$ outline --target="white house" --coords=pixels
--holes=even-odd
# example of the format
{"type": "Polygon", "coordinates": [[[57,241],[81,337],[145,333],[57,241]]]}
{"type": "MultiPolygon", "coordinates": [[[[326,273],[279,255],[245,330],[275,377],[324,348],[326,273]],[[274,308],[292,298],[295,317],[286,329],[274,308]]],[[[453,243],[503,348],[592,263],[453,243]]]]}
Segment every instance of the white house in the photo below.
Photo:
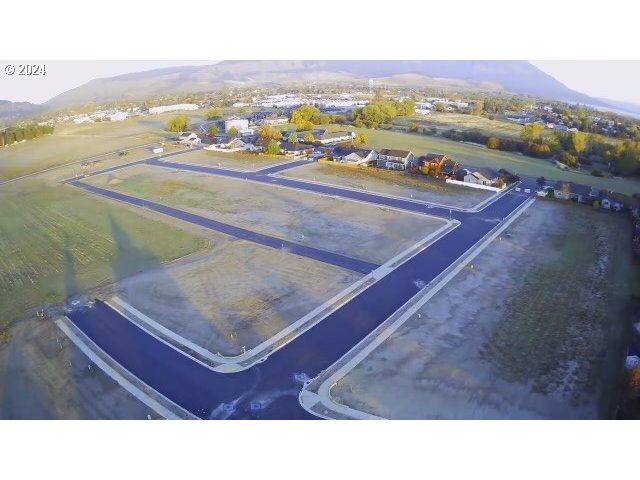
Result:
{"type": "Polygon", "coordinates": [[[119,111],[115,113],[110,115],[109,117],[110,121],[121,121],[126,119],[128,115],[126,112],[121,112],[119,111]]]}
{"type": "Polygon", "coordinates": [[[78,124],[87,123],[91,123],[94,121],[87,115],[78,115],[73,118],[74,123],[78,124]]]}
{"type": "Polygon", "coordinates": [[[333,151],[333,159],[339,162],[361,165],[371,165],[377,158],[377,151],[370,149],[364,149],[350,148],[344,149],[338,148],[333,151]]]}
{"type": "Polygon", "coordinates": [[[238,132],[249,129],[249,119],[243,119],[235,117],[236,118],[230,118],[224,121],[225,132],[229,132],[230,128],[235,128],[238,132]]]}
{"type": "Polygon", "coordinates": [[[232,152],[247,150],[253,150],[254,146],[250,143],[246,142],[239,138],[230,138],[225,142],[210,145],[204,148],[206,150],[232,152]]]}
{"type": "Polygon", "coordinates": [[[198,109],[198,105],[194,104],[174,104],[176,105],[171,105],[152,107],[149,108],[149,114],[157,114],[169,112],[173,111],[196,110],[198,109]]]}
{"type": "Polygon", "coordinates": [[[499,173],[491,169],[484,168],[476,171],[470,171],[464,176],[463,181],[468,183],[491,186],[499,179],[499,173]]]}
{"type": "Polygon", "coordinates": [[[179,135],[178,140],[180,144],[194,146],[192,145],[197,145],[201,143],[201,139],[194,133],[192,132],[184,132],[179,135]]]}
{"type": "Polygon", "coordinates": [[[382,149],[378,154],[376,160],[376,166],[396,170],[406,170],[408,166],[415,161],[415,155],[410,151],[391,149],[382,149]]]}

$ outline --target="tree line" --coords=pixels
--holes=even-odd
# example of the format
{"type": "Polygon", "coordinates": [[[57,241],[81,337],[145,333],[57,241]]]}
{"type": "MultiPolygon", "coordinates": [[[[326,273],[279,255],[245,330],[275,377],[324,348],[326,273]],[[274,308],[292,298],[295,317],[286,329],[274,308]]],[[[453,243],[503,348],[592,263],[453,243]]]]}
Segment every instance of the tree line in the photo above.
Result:
{"type": "Polygon", "coordinates": [[[47,134],[53,133],[54,127],[50,125],[26,125],[28,126],[16,127],[10,127],[0,132],[0,147],[13,144],[25,140],[29,140],[41,137],[47,134]]]}

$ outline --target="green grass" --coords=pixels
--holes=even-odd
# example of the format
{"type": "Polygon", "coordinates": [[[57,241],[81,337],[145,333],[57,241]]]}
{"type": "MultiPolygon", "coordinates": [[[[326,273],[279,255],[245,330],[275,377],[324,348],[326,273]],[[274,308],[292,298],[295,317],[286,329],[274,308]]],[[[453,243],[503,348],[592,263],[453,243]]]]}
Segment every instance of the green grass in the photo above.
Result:
{"type": "Polygon", "coordinates": [[[437,137],[382,130],[354,129],[365,133],[368,146],[378,149],[383,148],[394,148],[410,150],[417,155],[422,155],[428,152],[443,153],[462,163],[476,167],[488,167],[496,169],[505,168],[518,174],[537,177],[541,176],[553,180],[565,180],[592,186],[601,189],[608,189],[627,194],[640,192],[640,182],[636,180],[619,178],[605,178],[593,177],[587,173],[569,172],[558,169],[550,160],[536,159],[511,153],[487,149],[483,147],[456,142],[437,137]]]}
{"type": "Polygon", "coordinates": [[[440,131],[452,129],[461,130],[478,130],[487,135],[492,135],[509,138],[519,138],[522,126],[516,123],[499,119],[491,120],[486,117],[480,116],[468,115],[457,113],[444,113],[432,111],[429,115],[416,115],[409,117],[405,117],[398,119],[397,123],[403,125],[408,125],[411,123],[415,123],[421,127],[429,127],[434,126],[440,131]]]}
{"type": "Polygon", "coordinates": [[[112,283],[134,273],[204,248],[206,241],[182,230],[139,215],[123,207],[98,198],[70,186],[43,187],[40,183],[32,181],[27,184],[13,185],[0,194],[0,280],[0,331],[4,330],[30,309],[59,301],[82,290],[112,283]]]}

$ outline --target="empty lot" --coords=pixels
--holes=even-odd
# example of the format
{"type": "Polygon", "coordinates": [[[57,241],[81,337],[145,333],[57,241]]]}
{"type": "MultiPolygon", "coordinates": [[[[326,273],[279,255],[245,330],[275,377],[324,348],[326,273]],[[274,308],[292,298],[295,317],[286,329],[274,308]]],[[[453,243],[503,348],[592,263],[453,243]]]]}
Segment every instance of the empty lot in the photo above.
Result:
{"type": "Polygon", "coordinates": [[[284,156],[278,156],[240,152],[221,152],[202,150],[196,150],[172,158],[171,161],[196,164],[208,166],[227,168],[250,171],[293,160],[284,156]]]}
{"type": "Polygon", "coordinates": [[[240,240],[232,240],[221,235],[212,241],[213,250],[193,256],[168,266],[160,266],[123,280],[115,286],[115,292],[134,307],[166,327],[214,353],[218,352],[228,356],[241,354],[243,346],[249,349],[274,335],[361,278],[361,274],[313,260],[240,240]]]}
{"type": "Polygon", "coordinates": [[[442,220],[427,216],[411,214],[365,204],[283,188],[203,174],[139,165],[88,179],[90,183],[160,202],[253,231],[281,238],[359,259],[373,262],[382,263],[406,249],[443,225],[442,220]]]}
{"type": "Polygon", "coordinates": [[[335,400],[358,409],[388,418],[587,418],[611,417],[615,410],[616,378],[619,371],[625,304],[629,297],[630,253],[630,225],[627,219],[566,202],[537,201],[508,229],[512,238],[497,239],[439,292],[412,318],[341,380],[332,391],[335,400]]]}
{"type": "Polygon", "coordinates": [[[491,196],[493,192],[447,184],[424,176],[373,168],[353,168],[336,165],[313,163],[281,172],[280,175],[370,191],[431,202],[458,208],[471,208],[491,196]]]}

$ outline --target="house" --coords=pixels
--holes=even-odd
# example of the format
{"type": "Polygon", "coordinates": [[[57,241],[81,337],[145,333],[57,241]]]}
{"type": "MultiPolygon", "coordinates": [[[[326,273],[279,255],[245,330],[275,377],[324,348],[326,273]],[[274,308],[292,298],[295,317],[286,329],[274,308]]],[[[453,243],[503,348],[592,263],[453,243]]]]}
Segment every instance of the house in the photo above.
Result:
{"type": "Polygon", "coordinates": [[[338,147],[333,150],[332,155],[331,155],[335,161],[360,165],[369,165],[376,161],[377,156],[377,152],[371,149],[345,148],[338,147]]]}
{"type": "Polygon", "coordinates": [[[218,151],[222,150],[232,152],[244,150],[250,150],[254,147],[251,143],[247,142],[242,139],[229,137],[223,140],[218,143],[210,145],[204,148],[207,150],[211,150],[218,151]]]}
{"type": "Polygon", "coordinates": [[[173,105],[170,105],[154,107],[149,107],[149,114],[157,114],[174,111],[194,110],[198,110],[198,105],[194,104],[177,104],[173,105]]]}
{"type": "Polygon", "coordinates": [[[179,143],[185,145],[191,145],[189,146],[197,145],[201,143],[201,140],[195,133],[191,132],[184,132],[179,135],[178,140],[179,143]]]}
{"type": "Polygon", "coordinates": [[[288,123],[289,122],[289,118],[284,116],[270,116],[266,118],[264,118],[261,122],[262,124],[267,125],[283,125],[288,123]]]}
{"type": "Polygon", "coordinates": [[[555,198],[566,200],[573,200],[582,203],[587,203],[591,200],[592,192],[591,187],[571,182],[557,181],[553,188],[555,198]]]}
{"type": "Polygon", "coordinates": [[[428,153],[425,155],[417,158],[417,162],[423,173],[435,176],[451,177],[456,173],[459,168],[459,164],[446,155],[434,153],[428,153]]]}
{"type": "Polygon", "coordinates": [[[126,119],[128,115],[126,112],[121,112],[119,111],[114,113],[109,116],[110,121],[114,122],[115,121],[121,121],[126,119]]]}
{"type": "Polygon", "coordinates": [[[225,120],[224,125],[225,132],[229,132],[230,128],[235,128],[238,132],[249,129],[249,119],[244,119],[237,117],[232,117],[225,120]]]}
{"type": "Polygon", "coordinates": [[[346,131],[330,132],[325,129],[314,129],[314,130],[295,133],[299,142],[303,142],[305,137],[310,134],[313,136],[313,143],[317,145],[330,145],[345,142],[351,142],[355,137],[355,132],[346,131]]]}
{"type": "Polygon", "coordinates": [[[637,215],[640,213],[640,199],[625,195],[620,193],[607,190],[600,191],[601,205],[602,208],[620,211],[627,209],[637,215]]]}
{"type": "Polygon", "coordinates": [[[497,182],[501,175],[496,171],[492,169],[487,168],[483,168],[478,170],[470,171],[464,175],[463,180],[464,182],[481,185],[485,185],[490,186],[497,182]]]}
{"type": "Polygon", "coordinates": [[[310,155],[313,151],[313,147],[309,145],[299,143],[285,142],[281,142],[280,145],[281,151],[284,155],[291,156],[297,156],[310,155]]]}
{"type": "Polygon", "coordinates": [[[378,154],[376,161],[376,166],[396,170],[405,170],[416,161],[416,157],[411,151],[392,149],[382,149],[378,154]]]}

